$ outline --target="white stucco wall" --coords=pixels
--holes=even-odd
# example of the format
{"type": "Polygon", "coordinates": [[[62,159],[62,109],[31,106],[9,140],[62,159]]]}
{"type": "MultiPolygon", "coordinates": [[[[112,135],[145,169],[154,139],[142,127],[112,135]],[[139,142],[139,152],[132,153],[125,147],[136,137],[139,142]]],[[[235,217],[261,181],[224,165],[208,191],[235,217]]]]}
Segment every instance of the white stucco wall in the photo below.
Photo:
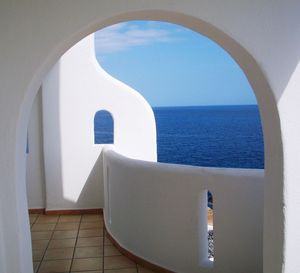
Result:
{"type": "Polygon", "coordinates": [[[31,208],[45,208],[45,185],[44,164],[43,141],[43,135],[42,112],[42,95],[40,90],[37,95],[34,101],[31,112],[30,119],[28,126],[28,152],[26,155],[26,179],[28,207],[31,208]]]}
{"type": "Polygon", "coordinates": [[[107,228],[112,235],[124,248],[146,260],[175,272],[196,273],[200,272],[221,273],[262,273],[263,199],[263,188],[264,170],[206,168],[130,160],[112,151],[104,151],[105,185],[105,220],[107,228]],[[215,261],[213,265],[208,261],[207,218],[207,190],[212,191],[214,206],[214,245],[215,261]]]}
{"type": "MultiPolygon", "coordinates": [[[[163,20],[181,24],[204,34],[216,41],[227,50],[241,66],[250,82],[258,99],[263,126],[265,146],[264,231],[264,273],[295,273],[300,267],[300,261],[295,255],[300,252],[300,221],[294,216],[300,214],[299,167],[298,169],[300,131],[298,98],[300,78],[296,69],[300,59],[300,2],[296,0],[279,1],[243,0],[214,1],[206,0],[144,0],[118,0],[114,1],[98,0],[85,1],[77,0],[65,0],[60,2],[35,0],[17,1],[0,1],[0,124],[0,168],[1,180],[0,203],[2,226],[3,239],[0,243],[6,265],[11,273],[30,272],[32,268],[30,245],[29,223],[27,213],[26,182],[26,157],[24,150],[30,111],[34,98],[45,76],[63,53],[82,38],[100,28],[123,20],[136,19],[163,20]]],[[[0,265],[2,272],[4,266],[0,265]]]]}
{"type": "Polygon", "coordinates": [[[97,111],[106,110],[112,114],[114,121],[114,146],[120,153],[132,158],[152,161],[156,161],[156,129],[154,115],[152,109],[141,95],[129,87],[110,76],[101,69],[95,57],[94,46],[94,36],[91,35],[78,43],[65,54],[49,73],[43,83],[43,105],[45,162],[47,205],[46,210],[61,209],[96,208],[103,207],[103,189],[101,151],[104,145],[94,144],[94,118],[97,111]]]}

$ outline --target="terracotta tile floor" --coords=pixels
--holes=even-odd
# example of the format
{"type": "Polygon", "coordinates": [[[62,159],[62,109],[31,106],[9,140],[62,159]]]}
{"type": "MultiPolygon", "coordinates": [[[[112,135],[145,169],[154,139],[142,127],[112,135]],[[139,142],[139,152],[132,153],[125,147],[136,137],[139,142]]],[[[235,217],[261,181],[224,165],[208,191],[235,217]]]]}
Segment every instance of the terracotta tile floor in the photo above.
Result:
{"type": "Polygon", "coordinates": [[[57,215],[30,214],[31,231],[34,269],[36,273],[63,273],[67,272],[96,273],[151,273],[155,272],[144,268],[133,262],[119,252],[112,244],[106,235],[103,226],[103,220],[102,215],[57,215]]]}

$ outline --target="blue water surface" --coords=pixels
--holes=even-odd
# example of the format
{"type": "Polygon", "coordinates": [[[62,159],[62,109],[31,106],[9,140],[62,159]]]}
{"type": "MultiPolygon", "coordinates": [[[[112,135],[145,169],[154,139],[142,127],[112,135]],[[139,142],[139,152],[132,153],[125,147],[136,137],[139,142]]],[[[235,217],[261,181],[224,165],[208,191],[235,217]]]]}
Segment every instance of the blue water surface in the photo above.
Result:
{"type": "Polygon", "coordinates": [[[158,157],[159,162],[175,163],[202,166],[241,168],[264,168],[264,150],[263,137],[258,106],[254,105],[249,105],[245,106],[208,106],[186,107],[166,107],[154,108],[157,127],[158,157]]]}
{"type": "MultiPolygon", "coordinates": [[[[259,111],[257,105],[249,105],[245,106],[206,106],[184,107],[159,107],[153,108],[155,116],[157,128],[158,162],[185,164],[199,166],[242,168],[264,168],[264,151],[263,136],[260,119],[259,111]]],[[[95,120],[95,143],[107,143],[113,139],[112,132],[112,122],[102,121],[96,115],[95,120]],[[109,127],[106,131],[105,126],[109,127]],[[100,139],[103,138],[104,142],[100,139]]]]}

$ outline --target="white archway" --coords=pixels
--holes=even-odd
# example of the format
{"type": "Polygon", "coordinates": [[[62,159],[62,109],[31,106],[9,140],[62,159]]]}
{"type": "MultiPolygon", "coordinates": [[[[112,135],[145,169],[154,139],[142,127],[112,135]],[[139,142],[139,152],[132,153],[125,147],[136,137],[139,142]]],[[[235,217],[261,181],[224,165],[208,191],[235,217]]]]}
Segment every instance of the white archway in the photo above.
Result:
{"type": "MultiPolygon", "coordinates": [[[[20,255],[16,258],[19,262],[19,272],[25,272],[30,266],[29,255],[20,254],[28,251],[29,240],[28,223],[26,218],[25,169],[25,158],[22,154],[26,139],[26,128],[33,99],[41,83],[44,76],[49,69],[68,48],[82,38],[98,29],[118,22],[136,19],[143,20],[155,20],[166,21],[182,25],[209,37],[225,49],[236,61],[241,67],[248,79],[256,95],[260,109],[264,134],[265,150],[265,169],[266,173],[265,194],[265,222],[264,245],[265,250],[264,261],[266,272],[280,272],[283,261],[284,227],[283,204],[283,157],[280,122],[278,113],[277,104],[270,86],[262,69],[253,56],[239,43],[225,33],[226,27],[222,30],[200,19],[187,14],[189,9],[191,15],[195,3],[191,4],[187,12],[177,13],[180,5],[176,8],[162,4],[155,4],[155,11],[151,6],[141,11],[135,11],[136,1],[131,1],[127,7],[120,7],[112,11],[108,10],[107,15],[100,16],[96,19],[95,14],[85,15],[78,25],[76,17],[80,15],[79,11],[73,10],[75,18],[70,18],[70,26],[66,26],[59,36],[50,44],[47,55],[39,54],[40,52],[33,53],[36,61],[29,70],[22,87],[28,86],[24,96],[20,96],[15,100],[18,114],[16,128],[16,139],[10,143],[15,146],[13,155],[15,159],[11,164],[14,168],[14,174],[11,178],[12,185],[7,189],[7,193],[14,193],[16,207],[11,208],[18,213],[16,224],[20,224],[27,232],[22,240],[20,237],[15,238],[17,245],[12,247],[6,246],[11,250],[15,249],[20,255]],[[279,241],[274,243],[275,238],[279,241]]],[[[6,240],[10,240],[14,235],[12,231],[6,240]]],[[[67,13],[68,4],[61,9],[67,13]]],[[[87,10],[93,9],[92,4],[87,10]]],[[[13,174],[8,172],[7,177],[13,174]]],[[[62,23],[61,19],[56,23],[62,23]]],[[[100,6],[95,4],[95,8],[100,6]]],[[[55,33],[55,29],[50,30],[55,33]]]]}

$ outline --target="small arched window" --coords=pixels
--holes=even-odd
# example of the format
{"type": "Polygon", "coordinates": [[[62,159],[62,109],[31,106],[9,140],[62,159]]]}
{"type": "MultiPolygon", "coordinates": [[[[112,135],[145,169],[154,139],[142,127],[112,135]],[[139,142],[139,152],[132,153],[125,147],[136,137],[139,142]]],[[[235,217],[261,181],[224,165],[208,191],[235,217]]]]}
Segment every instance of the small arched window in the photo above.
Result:
{"type": "Polygon", "coordinates": [[[112,115],[107,111],[105,110],[99,110],[101,111],[96,112],[94,119],[94,143],[97,144],[113,144],[114,142],[114,123],[112,115]]]}

